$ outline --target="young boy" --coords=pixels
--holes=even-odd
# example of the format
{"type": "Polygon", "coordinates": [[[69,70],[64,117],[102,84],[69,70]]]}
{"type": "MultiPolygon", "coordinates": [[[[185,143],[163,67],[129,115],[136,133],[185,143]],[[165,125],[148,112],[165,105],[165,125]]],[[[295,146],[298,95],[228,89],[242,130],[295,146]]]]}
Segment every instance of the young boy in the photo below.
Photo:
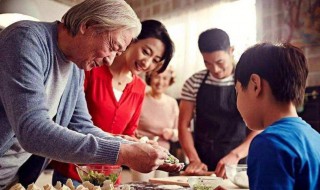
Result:
{"type": "Polygon", "coordinates": [[[235,76],[237,96],[237,107],[248,127],[253,130],[265,130],[255,137],[250,145],[248,157],[248,171],[250,190],[277,189],[302,189],[307,190],[320,189],[320,135],[308,124],[297,116],[296,107],[302,103],[304,98],[304,93],[308,71],[306,59],[301,50],[289,44],[281,44],[277,45],[266,43],[254,45],[242,54],[235,71],[235,76]]]}

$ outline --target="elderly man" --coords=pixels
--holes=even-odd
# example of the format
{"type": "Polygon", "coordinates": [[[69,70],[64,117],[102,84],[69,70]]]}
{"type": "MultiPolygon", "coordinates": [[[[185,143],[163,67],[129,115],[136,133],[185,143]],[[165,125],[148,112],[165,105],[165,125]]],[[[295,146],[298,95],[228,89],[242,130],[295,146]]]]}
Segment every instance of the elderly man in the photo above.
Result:
{"type": "MultiPolygon", "coordinates": [[[[115,55],[123,52],[130,43],[139,33],[141,29],[141,24],[135,13],[125,1],[119,0],[86,0],[70,9],[63,17],[62,21],[50,23],[27,21],[18,22],[4,29],[0,34],[0,127],[0,189],[8,188],[13,183],[18,181],[17,172],[23,163],[33,154],[65,162],[80,163],[100,163],[126,165],[141,172],[148,172],[161,166],[164,170],[175,171],[181,169],[176,165],[163,165],[167,155],[159,146],[139,143],[131,143],[123,139],[111,136],[92,124],[88,112],[83,90],[83,70],[88,70],[106,64],[111,64],[115,55]],[[139,164],[134,160],[139,156],[139,164]]],[[[44,169],[49,159],[43,163],[41,170],[44,169]]]]}

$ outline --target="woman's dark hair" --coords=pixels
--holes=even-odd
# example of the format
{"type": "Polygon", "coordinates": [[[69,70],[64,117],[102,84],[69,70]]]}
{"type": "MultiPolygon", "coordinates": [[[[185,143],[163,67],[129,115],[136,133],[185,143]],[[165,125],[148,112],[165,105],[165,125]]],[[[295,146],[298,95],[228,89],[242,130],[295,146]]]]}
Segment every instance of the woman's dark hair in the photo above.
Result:
{"type": "Polygon", "coordinates": [[[146,21],[142,21],[142,28],[141,32],[138,36],[137,39],[139,40],[149,38],[154,38],[158,39],[164,43],[165,47],[165,51],[161,61],[165,61],[161,67],[158,71],[158,73],[161,73],[166,70],[167,67],[169,63],[173,56],[174,50],[174,44],[171,39],[164,25],[160,22],[156,20],[144,20],[146,21]]]}
{"type": "Polygon", "coordinates": [[[235,72],[235,81],[240,82],[243,89],[247,89],[250,78],[252,74],[257,74],[268,83],[276,100],[280,102],[288,102],[292,101],[296,106],[300,106],[303,102],[307,76],[308,74],[308,68],[306,59],[302,51],[298,48],[288,43],[280,44],[262,43],[254,46],[248,49],[242,54],[238,63],[237,64],[235,72]]]}
{"type": "Polygon", "coordinates": [[[219,51],[224,50],[222,51],[227,51],[230,46],[230,42],[228,34],[224,31],[220,29],[216,28],[212,28],[214,29],[209,29],[201,33],[199,37],[198,42],[199,49],[201,53],[210,53],[215,51],[219,51]]]}

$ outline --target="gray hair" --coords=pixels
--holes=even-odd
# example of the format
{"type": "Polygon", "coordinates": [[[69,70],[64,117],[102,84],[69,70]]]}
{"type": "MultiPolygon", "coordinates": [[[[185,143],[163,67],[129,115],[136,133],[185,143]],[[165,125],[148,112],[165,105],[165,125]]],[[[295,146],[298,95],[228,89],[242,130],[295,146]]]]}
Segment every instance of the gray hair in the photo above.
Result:
{"type": "Polygon", "coordinates": [[[136,38],[141,30],[141,23],[135,12],[133,10],[124,0],[86,0],[81,3],[74,6],[69,9],[62,18],[62,21],[71,34],[74,36],[77,34],[80,28],[81,24],[85,24],[87,26],[93,26],[102,32],[106,31],[123,30],[131,29],[133,33],[133,37],[136,38]]]}

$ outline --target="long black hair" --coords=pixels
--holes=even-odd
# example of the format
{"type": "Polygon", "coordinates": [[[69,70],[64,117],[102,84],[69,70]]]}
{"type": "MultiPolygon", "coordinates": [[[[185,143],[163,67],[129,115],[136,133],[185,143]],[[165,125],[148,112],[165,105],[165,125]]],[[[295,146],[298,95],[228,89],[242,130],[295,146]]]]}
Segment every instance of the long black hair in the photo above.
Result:
{"type": "Polygon", "coordinates": [[[167,30],[164,25],[160,22],[156,20],[144,20],[146,21],[142,21],[142,29],[140,34],[138,35],[137,40],[139,40],[149,38],[154,38],[158,39],[164,43],[165,47],[165,51],[163,56],[160,61],[164,61],[163,66],[162,64],[161,68],[156,72],[161,73],[166,70],[167,67],[173,56],[174,50],[174,44],[169,35],[167,30]]]}

